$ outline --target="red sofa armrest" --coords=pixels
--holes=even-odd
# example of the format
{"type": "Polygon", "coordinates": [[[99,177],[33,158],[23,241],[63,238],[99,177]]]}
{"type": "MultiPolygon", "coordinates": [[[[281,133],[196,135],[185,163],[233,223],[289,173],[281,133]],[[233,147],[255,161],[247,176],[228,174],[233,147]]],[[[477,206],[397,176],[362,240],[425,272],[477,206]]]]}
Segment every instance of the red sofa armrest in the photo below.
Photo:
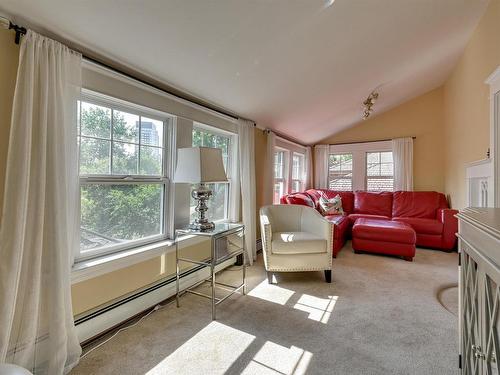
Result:
{"type": "Polygon", "coordinates": [[[458,220],[455,216],[460,211],[453,209],[446,208],[442,209],[437,209],[437,219],[443,224],[442,245],[443,249],[448,250],[453,250],[455,247],[457,239],[456,234],[458,231],[458,220]]]}

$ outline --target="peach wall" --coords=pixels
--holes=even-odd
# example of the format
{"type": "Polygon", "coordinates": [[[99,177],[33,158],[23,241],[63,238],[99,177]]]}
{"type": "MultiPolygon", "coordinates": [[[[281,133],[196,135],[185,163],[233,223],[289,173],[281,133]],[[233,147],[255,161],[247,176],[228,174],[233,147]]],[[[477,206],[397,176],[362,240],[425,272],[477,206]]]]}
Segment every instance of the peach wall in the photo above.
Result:
{"type": "Polygon", "coordinates": [[[443,134],[443,89],[438,88],[400,105],[393,109],[365,121],[361,121],[356,125],[321,141],[320,144],[354,142],[387,139],[409,136],[416,136],[414,143],[414,190],[427,190],[444,191],[444,156],[443,145],[444,141],[443,134]]]}
{"type": "Polygon", "coordinates": [[[463,208],[466,204],[465,167],[467,163],[485,158],[489,145],[489,87],[483,82],[500,64],[500,0],[492,0],[472,36],[461,58],[444,86],[444,113],[445,117],[444,128],[445,140],[445,191],[451,195],[452,205],[457,208],[463,208]]]}

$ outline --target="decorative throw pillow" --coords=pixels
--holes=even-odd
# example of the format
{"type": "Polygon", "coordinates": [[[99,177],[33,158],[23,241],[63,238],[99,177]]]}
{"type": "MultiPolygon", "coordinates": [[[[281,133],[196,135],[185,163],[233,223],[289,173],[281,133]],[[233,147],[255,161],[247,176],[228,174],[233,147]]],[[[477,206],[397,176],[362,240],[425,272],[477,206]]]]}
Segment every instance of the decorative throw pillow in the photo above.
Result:
{"type": "Polygon", "coordinates": [[[344,212],[342,206],[342,200],[340,196],[341,195],[336,195],[334,198],[330,199],[324,198],[326,197],[321,196],[319,200],[319,204],[323,215],[335,215],[340,214],[340,215],[344,214],[344,212]]]}

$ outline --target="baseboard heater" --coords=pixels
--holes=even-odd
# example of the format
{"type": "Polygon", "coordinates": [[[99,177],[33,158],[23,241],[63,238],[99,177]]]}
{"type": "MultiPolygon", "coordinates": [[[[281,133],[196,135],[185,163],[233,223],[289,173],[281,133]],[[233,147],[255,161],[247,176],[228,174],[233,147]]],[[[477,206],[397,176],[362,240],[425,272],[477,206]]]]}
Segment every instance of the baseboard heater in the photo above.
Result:
{"type": "MultiPolygon", "coordinates": [[[[175,280],[175,275],[136,292],[101,308],[79,317],[75,320],[75,324],[78,337],[81,344],[87,343],[111,330],[137,315],[175,295],[176,291],[175,280]]],[[[208,277],[210,272],[208,268],[201,266],[197,266],[182,273],[180,277],[180,289],[183,290],[208,277]]],[[[232,265],[235,263],[235,257],[224,262],[215,268],[217,271],[232,265]]]]}

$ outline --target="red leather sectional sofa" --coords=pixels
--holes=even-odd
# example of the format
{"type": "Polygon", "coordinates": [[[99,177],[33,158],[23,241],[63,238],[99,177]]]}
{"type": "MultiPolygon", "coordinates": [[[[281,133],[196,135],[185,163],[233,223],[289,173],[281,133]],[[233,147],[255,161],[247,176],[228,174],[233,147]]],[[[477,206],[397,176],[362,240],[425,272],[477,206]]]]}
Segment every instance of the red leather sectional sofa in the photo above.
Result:
{"type": "Polygon", "coordinates": [[[345,215],[329,215],[324,217],[334,224],[333,254],[334,258],[350,236],[353,224],[359,218],[367,218],[397,221],[408,224],[416,231],[416,246],[425,247],[447,251],[452,251],[456,245],[456,238],[455,234],[458,230],[458,222],[454,215],[459,211],[450,208],[444,194],[436,192],[421,192],[399,191],[395,192],[337,191],[322,189],[311,189],[304,192],[287,195],[281,198],[281,204],[298,204],[312,207],[321,212],[319,208],[319,199],[322,195],[327,198],[332,198],[340,194],[345,215]]]}

